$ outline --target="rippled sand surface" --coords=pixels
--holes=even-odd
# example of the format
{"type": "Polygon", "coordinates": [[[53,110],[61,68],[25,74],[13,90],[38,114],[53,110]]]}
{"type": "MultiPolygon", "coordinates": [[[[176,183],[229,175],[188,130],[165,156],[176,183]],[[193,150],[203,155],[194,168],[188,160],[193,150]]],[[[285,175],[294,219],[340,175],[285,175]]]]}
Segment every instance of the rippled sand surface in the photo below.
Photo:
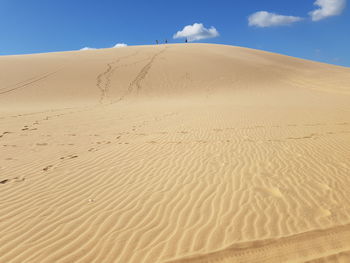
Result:
{"type": "Polygon", "coordinates": [[[350,69],[244,48],[204,44],[187,44],[131,47],[112,49],[0,57],[0,262],[130,262],[134,263],[183,262],[350,262],[350,69]]]}

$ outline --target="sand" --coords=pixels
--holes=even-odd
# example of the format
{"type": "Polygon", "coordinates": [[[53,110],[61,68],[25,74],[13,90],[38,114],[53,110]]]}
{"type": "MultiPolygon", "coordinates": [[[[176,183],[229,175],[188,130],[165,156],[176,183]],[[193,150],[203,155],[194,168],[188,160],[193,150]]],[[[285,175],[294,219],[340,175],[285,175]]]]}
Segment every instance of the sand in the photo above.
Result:
{"type": "Polygon", "coordinates": [[[0,262],[131,262],[135,263],[182,262],[350,262],[350,69],[245,48],[204,44],[143,46],[109,49],[0,57],[0,262]]]}

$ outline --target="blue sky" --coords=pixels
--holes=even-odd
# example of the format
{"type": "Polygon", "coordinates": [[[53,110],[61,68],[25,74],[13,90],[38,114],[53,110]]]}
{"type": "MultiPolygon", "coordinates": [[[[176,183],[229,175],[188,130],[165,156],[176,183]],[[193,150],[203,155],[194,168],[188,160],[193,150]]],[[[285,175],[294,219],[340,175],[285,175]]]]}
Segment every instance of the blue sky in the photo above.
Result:
{"type": "Polygon", "coordinates": [[[127,1],[109,0],[0,0],[0,54],[3,55],[75,50],[85,47],[101,48],[113,46],[118,43],[125,43],[129,45],[135,45],[154,44],[156,39],[163,42],[166,38],[170,43],[183,42],[185,38],[172,38],[178,32],[179,37],[189,35],[188,39],[192,42],[191,31],[202,30],[203,38],[195,42],[215,43],[242,46],[270,51],[298,57],[346,66],[350,66],[350,10],[345,6],[346,0],[226,0],[178,0],[174,1],[160,0],[131,0],[127,1]],[[196,23],[203,24],[198,26],[182,31],[185,26],[192,26],[196,23]],[[308,13],[316,10],[320,10],[312,16],[308,13]],[[338,1],[338,6],[335,10],[333,4],[337,5],[338,1]],[[266,13],[256,13],[260,11],[266,11],[266,13]],[[249,25],[249,16],[251,20],[249,25]]]}

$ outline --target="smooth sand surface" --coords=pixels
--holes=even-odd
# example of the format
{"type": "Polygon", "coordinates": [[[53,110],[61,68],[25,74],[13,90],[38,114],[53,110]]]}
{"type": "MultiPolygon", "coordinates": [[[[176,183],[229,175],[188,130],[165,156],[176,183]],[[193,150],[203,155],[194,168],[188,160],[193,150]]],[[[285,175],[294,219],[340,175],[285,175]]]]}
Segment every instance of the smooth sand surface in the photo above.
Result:
{"type": "Polygon", "coordinates": [[[143,263],[178,262],[350,262],[350,69],[245,48],[204,44],[144,46],[44,54],[0,57],[0,262],[122,262],[143,263]]]}

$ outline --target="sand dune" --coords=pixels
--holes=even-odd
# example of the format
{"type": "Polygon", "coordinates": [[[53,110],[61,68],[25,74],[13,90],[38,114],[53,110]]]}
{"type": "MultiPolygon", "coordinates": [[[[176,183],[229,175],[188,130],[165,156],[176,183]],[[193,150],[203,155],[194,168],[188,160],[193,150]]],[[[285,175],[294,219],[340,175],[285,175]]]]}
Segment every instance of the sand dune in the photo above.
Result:
{"type": "Polygon", "coordinates": [[[0,57],[0,262],[268,262],[349,262],[350,255],[350,69],[245,48],[203,44],[149,46],[0,57]]]}

